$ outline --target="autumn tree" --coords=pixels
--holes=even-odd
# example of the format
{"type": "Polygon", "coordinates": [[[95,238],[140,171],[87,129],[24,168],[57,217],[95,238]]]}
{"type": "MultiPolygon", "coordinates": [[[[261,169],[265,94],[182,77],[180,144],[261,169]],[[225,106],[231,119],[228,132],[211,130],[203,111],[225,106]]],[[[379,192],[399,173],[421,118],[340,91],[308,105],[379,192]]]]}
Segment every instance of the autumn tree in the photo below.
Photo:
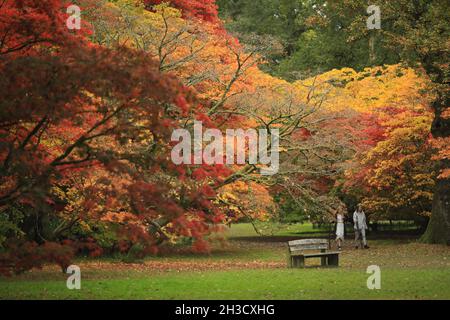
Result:
{"type": "MultiPolygon", "coordinates": [[[[128,223],[124,223],[120,230],[127,240],[141,243],[143,250],[154,250],[156,244],[164,239],[166,233],[156,221],[163,216],[171,222],[170,231],[176,234],[190,234],[200,241],[220,214],[211,204],[212,189],[200,179],[191,178],[180,168],[175,168],[170,160],[169,139],[175,116],[180,115],[196,105],[194,94],[171,75],[162,75],[157,64],[147,53],[117,46],[114,50],[91,44],[85,37],[72,34],[65,27],[65,2],[55,1],[48,7],[37,1],[16,2],[5,1],[1,19],[5,32],[1,49],[0,65],[2,94],[1,119],[1,186],[0,203],[3,213],[10,215],[19,210],[24,218],[36,217],[35,232],[26,234],[33,240],[45,244],[60,240],[61,231],[71,227],[73,223],[87,216],[99,219],[112,213],[121,216],[133,216],[128,223]],[[66,191],[75,184],[82,188],[85,195],[79,198],[77,215],[66,221],[57,218],[57,213],[74,203],[60,202],[55,187],[66,191]],[[37,11],[36,18],[49,22],[32,31],[24,26],[36,16],[32,15],[16,24],[16,16],[10,14],[21,10],[28,12],[37,11]],[[49,219],[56,219],[60,225],[47,234],[43,228],[49,226],[49,219]],[[180,189],[173,189],[173,181],[186,180],[180,189]],[[146,149],[142,150],[144,140],[146,149]]],[[[16,262],[17,253],[8,253],[0,259],[16,270],[26,257],[16,262]]],[[[221,173],[214,169],[209,176],[208,183],[221,173]]]]}
{"type": "Polygon", "coordinates": [[[296,30],[300,31],[299,41],[292,53],[281,57],[280,71],[285,76],[289,76],[293,68],[302,72],[314,68],[322,71],[333,68],[352,67],[360,69],[366,66],[386,63],[407,62],[425,77],[429,77],[433,83],[427,90],[435,94],[435,100],[431,105],[435,112],[435,119],[431,128],[434,137],[435,155],[438,179],[434,199],[433,212],[427,233],[423,239],[432,242],[449,243],[448,237],[450,228],[448,213],[449,176],[448,153],[448,74],[448,39],[449,35],[448,24],[448,3],[444,1],[380,1],[374,4],[381,8],[381,30],[370,30],[366,27],[368,2],[363,0],[345,1],[312,1],[307,3],[306,7],[297,7],[292,15],[297,15],[294,21],[295,27],[287,29],[272,28],[264,30],[265,26],[279,26],[288,15],[284,15],[281,7],[283,2],[266,4],[261,6],[254,5],[251,1],[242,0],[231,3],[219,1],[223,17],[231,18],[230,28],[241,28],[241,31],[251,32],[252,24],[246,23],[260,19],[271,22],[258,29],[258,33],[274,33],[281,38],[296,30]]]}
{"type": "Polygon", "coordinates": [[[322,85],[317,86],[317,91],[326,91],[328,99],[323,103],[332,110],[353,110],[354,114],[348,129],[353,134],[348,152],[352,152],[350,159],[341,164],[346,173],[337,179],[337,192],[344,185],[347,204],[351,207],[362,201],[366,206],[370,219],[378,219],[406,217],[417,220],[422,219],[418,216],[430,216],[431,201],[430,196],[434,187],[434,169],[428,165],[432,157],[429,128],[432,121],[432,115],[429,109],[431,94],[426,94],[427,82],[413,70],[396,65],[368,68],[360,73],[348,68],[328,72],[315,77],[322,85]]]}
{"type": "MultiPolygon", "coordinates": [[[[315,84],[311,83],[304,86],[308,90],[299,90],[285,82],[263,74],[256,66],[262,59],[257,53],[266,43],[255,37],[249,45],[243,46],[235,39],[219,30],[184,19],[178,11],[166,5],[154,6],[152,12],[145,12],[142,7],[114,4],[104,8],[117,19],[108,19],[94,20],[94,30],[98,30],[96,39],[104,39],[110,35],[114,36],[105,42],[113,46],[119,43],[127,43],[132,47],[144,50],[155,57],[160,63],[160,71],[176,73],[187,86],[194,88],[200,96],[208,99],[211,103],[203,106],[207,117],[198,117],[194,114],[179,124],[187,128],[192,128],[193,120],[200,119],[221,129],[233,127],[256,128],[265,128],[278,127],[283,130],[283,144],[305,143],[301,139],[302,135],[312,137],[310,142],[315,148],[303,147],[281,147],[284,152],[292,155],[285,158],[290,160],[297,158],[292,153],[301,153],[302,159],[309,152],[309,163],[308,170],[291,164],[291,171],[285,170],[284,176],[303,170],[311,174],[311,180],[315,174],[333,172],[329,168],[324,169],[321,163],[339,147],[331,138],[338,130],[332,130],[331,122],[337,117],[326,113],[320,105],[325,100],[323,92],[320,97],[315,94],[315,84]],[[102,27],[103,23],[110,27],[102,27]]],[[[252,179],[256,182],[269,185],[277,182],[258,177],[258,168],[250,166],[232,168],[235,172],[223,181],[220,185],[232,184],[238,181],[248,181],[252,179]]]]}
{"type": "Polygon", "coordinates": [[[410,3],[406,5],[401,1],[395,3],[393,10],[400,12],[401,16],[392,32],[393,37],[391,39],[393,45],[403,50],[399,53],[409,61],[419,63],[433,83],[431,89],[435,96],[434,100],[431,105],[434,111],[435,117],[431,129],[434,138],[447,142],[445,146],[441,145],[444,151],[438,149],[439,154],[437,167],[440,174],[437,181],[434,193],[432,214],[427,230],[424,236],[424,240],[434,243],[443,243],[450,244],[450,178],[448,174],[450,166],[450,160],[448,156],[448,149],[450,138],[450,119],[448,109],[450,104],[449,97],[448,61],[449,51],[449,27],[447,22],[449,18],[448,2],[441,0],[437,0],[426,3],[410,3]]]}
{"type": "MultiPolygon", "coordinates": [[[[381,8],[382,29],[377,31],[380,38],[379,45],[383,45],[400,56],[400,58],[432,81],[428,90],[433,93],[434,99],[431,104],[435,117],[431,127],[431,131],[434,138],[440,141],[436,146],[442,146],[446,151],[439,150],[434,151],[442,156],[437,157],[436,165],[439,176],[435,188],[432,213],[428,229],[423,239],[433,243],[450,243],[450,210],[449,189],[450,184],[448,174],[449,164],[447,143],[450,135],[448,111],[449,101],[448,79],[449,27],[447,22],[449,18],[448,2],[444,0],[426,1],[415,1],[398,0],[394,1],[381,1],[376,4],[381,8]]],[[[348,6],[361,8],[356,16],[350,28],[350,38],[356,38],[367,32],[366,24],[367,14],[363,11],[367,8],[365,1],[354,1],[345,2],[339,14],[345,15],[348,6]]]]}
{"type": "Polygon", "coordinates": [[[420,220],[420,216],[425,217],[430,217],[433,189],[435,184],[433,168],[429,166],[432,156],[432,150],[429,135],[429,126],[431,122],[431,113],[423,113],[407,109],[387,109],[379,111],[384,113],[378,115],[380,123],[378,128],[383,134],[383,138],[378,141],[375,146],[359,154],[355,160],[360,164],[348,171],[346,178],[346,187],[356,195],[370,214],[372,220],[389,219],[405,219],[420,220]]]}

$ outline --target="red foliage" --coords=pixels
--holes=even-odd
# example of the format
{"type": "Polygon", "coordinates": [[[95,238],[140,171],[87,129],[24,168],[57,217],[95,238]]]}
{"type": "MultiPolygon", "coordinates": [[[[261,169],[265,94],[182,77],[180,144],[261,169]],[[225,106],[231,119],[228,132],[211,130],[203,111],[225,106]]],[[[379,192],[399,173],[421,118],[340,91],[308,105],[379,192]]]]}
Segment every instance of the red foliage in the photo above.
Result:
{"type": "MultiPolygon", "coordinates": [[[[220,213],[213,209],[211,203],[215,191],[204,183],[217,181],[228,172],[224,166],[212,166],[196,171],[174,166],[170,159],[170,151],[165,146],[175,125],[174,115],[186,115],[193,108],[200,119],[207,119],[196,107],[197,101],[193,93],[172,75],[161,74],[156,63],[147,53],[127,48],[110,49],[91,44],[86,37],[86,32],[71,32],[66,27],[65,1],[59,0],[42,1],[34,0],[8,1],[1,3],[0,20],[0,92],[2,96],[0,114],[0,205],[4,208],[18,203],[25,204],[33,211],[58,203],[58,211],[64,211],[64,205],[53,197],[51,190],[54,185],[71,186],[72,180],[99,179],[90,186],[76,186],[85,196],[79,218],[97,219],[108,210],[113,212],[122,211],[124,207],[136,217],[135,221],[122,221],[120,249],[127,250],[137,243],[142,247],[142,252],[153,252],[161,239],[147,231],[153,220],[164,217],[170,222],[181,220],[190,221],[183,226],[197,240],[212,230],[210,224],[220,222],[220,213]],[[176,186],[170,181],[148,182],[148,174],[161,172],[167,176],[182,177],[183,184],[176,186]],[[160,147],[155,154],[142,153],[136,145],[142,148],[150,133],[160,147]],[[164,107],[169,104],[175,106],[169,115],[164,107]],[[175,191],[183,195],[182,200],[170,194],[175,191]],[[108,177],[96,176],[96,172],[104,172],[108,177]],[[101,212],[98,205],[106,199],[101,212]],[[185,218],[195,214],[195,220],[185,218]]],[[[74,251],[97,256],[103,252],[93,240],[79,241],[70,244],[60,245],[49,242],[41,246],[31,243],[11,247],[11,253],[2,255],[3,272],[21,272],[46,262],[55,262],[65,267],[74,251]]],[[[214,1],[180,1],[175,4],[187,14],[211,22],[218,18],[214,1]]],[[[177,233],[182,234],[183,224],[175,223],[177,233]]]]}
{"type": "MultiPolygon", "coordinates": [[[[211,23],[218,24],[220,21],[218,17],[218,8],[214,0],[169,0],[168,2],[176,8],[181,9],[184,16],[190,18],[195,17],[211,23]]],[[[167,0],[145,0],[145,4],[151,9],[151,6],[159,4],[163,2],[167,2],[167,0]]]]}
{"type": "Polygon", "coordinates": [[[42,245],[39,245],[34,242],[24,242],[22,243],[10,243],[7,247],[7,251],[4,253],[0,253],[0,274],[7,276],[9,276],[22,273],[33,268],[42,268],[45,263],[54,263],[60,266],[63,272],[67,269],[74,257],[74,249],[70,246],[52,242],[47,242],[42,245]]]}
{"type": "Polygon", "coordinates": [[[67,7],[70,3],[64,0],[23,0],[19,1],[13,0],[7,0],[1,2],[0,9],[0,37],[2,40],[0,50],[0,55],[7,54],[23,53],[31,50],[38,45],[43,45],[47,46],[54,45],[77,45],[77,43],[88,31],[83,24],[82,29],[76,33],[72,32],[67,28],[66,23],[68,16],[65,12],[67,7]]]}
{"type": "Polygon", "coordinates": [[[103,253],[103,249],[96,243],[94,239],[90,238],[87,239],[83,241],[72,242],[72,246],[76,251],[77,253],[86,254],[87,254],[91,257],[98,257],[102,255],[103,253]]]}

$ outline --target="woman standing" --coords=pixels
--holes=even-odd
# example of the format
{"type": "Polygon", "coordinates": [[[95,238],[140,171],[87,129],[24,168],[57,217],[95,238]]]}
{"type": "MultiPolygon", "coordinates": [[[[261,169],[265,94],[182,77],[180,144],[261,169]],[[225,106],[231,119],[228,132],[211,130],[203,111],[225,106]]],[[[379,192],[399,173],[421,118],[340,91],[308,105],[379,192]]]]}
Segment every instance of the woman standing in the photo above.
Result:
{"type": "Polygon", "coordinates": [[[336,214],[336,241],[338,248],[339,252],[342,248],[342,246],[344,239],[344,215],[338,211],[336,214]]]}

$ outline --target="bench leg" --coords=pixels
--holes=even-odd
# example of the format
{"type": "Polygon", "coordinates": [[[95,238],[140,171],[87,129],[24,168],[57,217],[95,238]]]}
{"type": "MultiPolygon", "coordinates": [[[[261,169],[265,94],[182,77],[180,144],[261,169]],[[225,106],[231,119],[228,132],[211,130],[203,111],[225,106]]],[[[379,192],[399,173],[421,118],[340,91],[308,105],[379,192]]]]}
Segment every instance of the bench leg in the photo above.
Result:
{"type": "Polygon", "coordinates": [[[293,263],[292,262],[293,266],[293,267],[297,267],[299,268],[304,267],[304,257],[302,256],[294,256],[292,257],[293,263]]]}
{"type": "Polygon", "coordinates": [[[297,267],[302,268],[305,266],[305,258],[302,256],[298,256],[297,263],[297,267]]]}
{"type": "Polygon", "coordinates": [[[298,257],[296,256],[292,256],[291,258],[292,262],[291,264],[293,269],[294,268],[297,267],[297,261],[298,257]]]}
{"type": "Polygon", "coordinates": [[[331,266],[336,266],[337,268],[339,261],[339,255],[335,254],[337,255],[330,255],[328,258],[328,264],[331,266]]]}

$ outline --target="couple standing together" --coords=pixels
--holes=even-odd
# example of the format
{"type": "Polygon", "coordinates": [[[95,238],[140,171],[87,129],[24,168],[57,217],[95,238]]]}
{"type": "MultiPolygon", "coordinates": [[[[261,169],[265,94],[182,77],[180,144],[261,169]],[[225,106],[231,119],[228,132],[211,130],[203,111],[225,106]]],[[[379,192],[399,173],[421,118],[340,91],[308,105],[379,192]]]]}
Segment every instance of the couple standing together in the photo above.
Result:
{"type": "MultiPolygon", "coordinates": [[[[358,243],[358,239],[360,242],[361,248],[369,248],[367,244],[366,235],[366,230],[368,229],[366,221],[366,217],[361,205],[358,205],[357,208],[353,214],[353,218],[355,234],[355,247],[357,250],[359,246],[358,243]]],[[[341,250],[341,247],[344,240],[344,215],[341,213],[336,213],[336,240],[339,250],[341,250]]]]}

